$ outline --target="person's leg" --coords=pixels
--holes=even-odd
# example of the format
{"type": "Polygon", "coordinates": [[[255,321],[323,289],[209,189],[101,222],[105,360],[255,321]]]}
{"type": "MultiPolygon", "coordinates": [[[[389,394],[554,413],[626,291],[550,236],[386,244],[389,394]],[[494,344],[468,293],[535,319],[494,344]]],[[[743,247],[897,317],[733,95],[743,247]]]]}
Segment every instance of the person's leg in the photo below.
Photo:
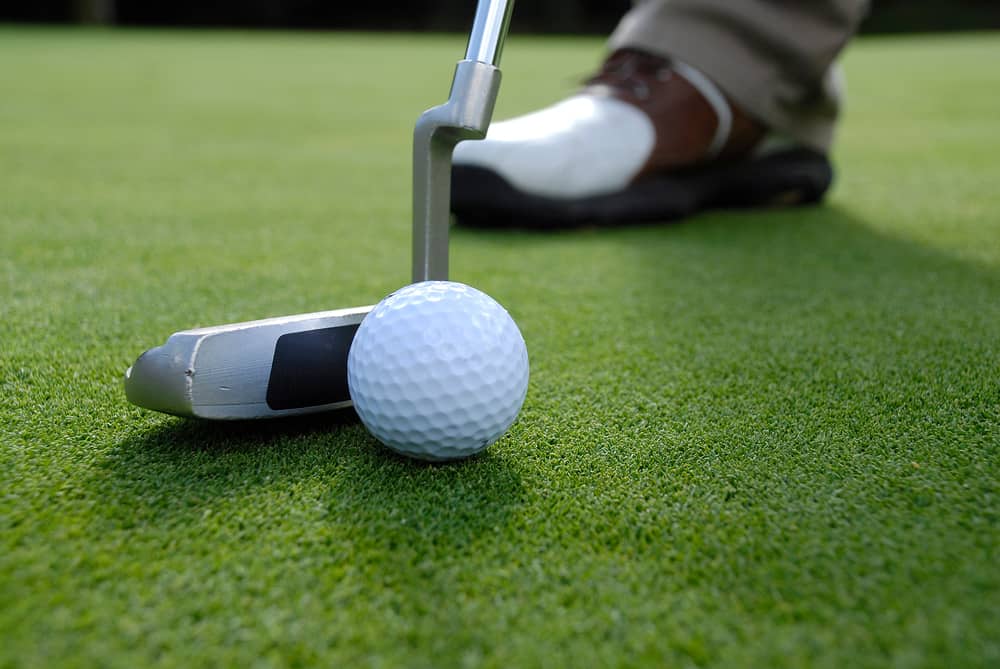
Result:
{"type": "Polygon", "coordinates": [[[771,0],[649,0],[637,4],[624,18],[610,40],[611,55],[580,93],[541,111],[492,125],[485,141],[460,143],[454,154],[452,206],[460,222],[497,225],[555,226],[679,218],[713,206],[754,206],[776,202],[812,202],[822,198],[833,175],[827,157],[841,96],[832,62],[855,29],[866,8],[864,0],[783,1],[771,0]]]}
{"type": "Polygon", "coordinates": [[[841,76],[833,62],[854,33],[867,10],[868,0],[804,0],[799,3],[779,0],[648,0],[638,3],[622,20],[609,41],[611,49],[637,49],[687,63],[705,74],[741,108],[768,127],[822,152],[829,151],[842,93],[841,76]]]}

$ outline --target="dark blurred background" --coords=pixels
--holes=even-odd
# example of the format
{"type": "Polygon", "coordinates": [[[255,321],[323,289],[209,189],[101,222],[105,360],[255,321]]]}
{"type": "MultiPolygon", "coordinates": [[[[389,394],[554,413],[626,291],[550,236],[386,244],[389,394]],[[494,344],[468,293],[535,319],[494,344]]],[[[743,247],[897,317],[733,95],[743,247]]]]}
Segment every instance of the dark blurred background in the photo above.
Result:
{"type": "MultiPolygon", "coordinates": [[[[0,21],[40,23],[88,23],[136,26],[177,26],[255,28],[467,31],[475,5],[474,0],[385,0],[367,3],[317,0],[26,0],[0,3],[0,21]]],[[[875,0],[871,14],[861,30],[870,33],[1000,29],[1000,0],[875,0]]],[[[523,0],[516,5],[512,29],[516,33],[562,33],[607,34],[630,4],[629,0],[523,0]]]]}

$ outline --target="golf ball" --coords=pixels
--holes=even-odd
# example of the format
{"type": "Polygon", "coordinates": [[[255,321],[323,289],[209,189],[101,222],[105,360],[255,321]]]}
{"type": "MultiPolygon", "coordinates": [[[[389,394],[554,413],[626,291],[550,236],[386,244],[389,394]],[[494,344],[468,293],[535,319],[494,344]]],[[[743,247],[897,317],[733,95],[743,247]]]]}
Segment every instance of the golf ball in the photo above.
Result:
{"type": "Polygon", "coordinates": [[[462,458],[480,452],[501,437],[514,422],[526,396],[529,369],[526,345],[516,324],[505,309],[485,293],[458,282],[428,281],[407,286],[386,297],[367,315],[357,331],[348,355],[348,387],[357,413],[370,432],[385,445],[401,454],[425,460],[440,461],[462,458]]]}

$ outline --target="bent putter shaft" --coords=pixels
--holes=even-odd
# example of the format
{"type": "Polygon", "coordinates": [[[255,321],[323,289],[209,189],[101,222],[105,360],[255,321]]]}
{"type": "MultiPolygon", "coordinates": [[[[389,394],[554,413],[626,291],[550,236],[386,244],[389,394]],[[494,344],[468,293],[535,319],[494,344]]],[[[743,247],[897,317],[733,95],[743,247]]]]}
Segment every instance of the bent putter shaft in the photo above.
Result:
{"type": "Polygon", "coordinates": [[[412,261],[413,281],[448,280],[448,237],[450,217],[451,161],[454,148],[460,140],[484,138],[492,116],[502,76],[498,67],[513,7],[513,0],[479,1],[465,59],[457,64],[448,102],[423,112],[416,123],[413,148],[413,252],[412,261]]]}
{"type": "MultiPolygon", "coordinates": [[[[372,306],[356,307],[174,332],[163,345],[145,351],[125,373],[125,393],[130,402],[145,408],[181,416],[221,420],[269,418],[327,411],[351,406],[346,379],[348,350],[359,325],[372,306]]],[[[451,153],[459,140],[484,138],[492,115],[500,80],[498,65],[514,0],[479,0],[465,58],[457,64],[448,102],[423,113],[416,123],[413,148],[413,282],[448,278],[448,231],[450,212],[451,153]]]]}

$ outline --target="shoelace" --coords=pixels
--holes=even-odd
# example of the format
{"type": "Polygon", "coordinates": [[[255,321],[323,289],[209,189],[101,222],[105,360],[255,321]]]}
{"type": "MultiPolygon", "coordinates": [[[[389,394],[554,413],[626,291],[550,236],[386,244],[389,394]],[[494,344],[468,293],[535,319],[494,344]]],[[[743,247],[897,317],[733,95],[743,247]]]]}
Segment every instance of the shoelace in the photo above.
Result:
{"type": "Polygon", "coordinates": [[[674,74],[669,61],[661,57],[639,51],[625,49],[617,52],[608,59],[598,73],[585,80],[584,85],[604,85],[614,88],[626,90],[640,100],[648,99],[651,93],[648,81],[654,79],[661,82],[669,80],[674,74]]]}
{"type": "Polygon", "coordinates": [[[714,110],[718,122],[715,134],[705,155],[710,158],[717,156],[724,148],[732,128],[733,114],[728,102],[716,85],[699,71],[681,62],[676,62],[642,51],[623,49],[613,54],[605,63],[600,72],[585,81],[585,85],[602,85],[630,92],[637,100],[647,100],[651,94],[649,81],[665,82],[676,74],[682,77],[697,89],[714,110]]]}

